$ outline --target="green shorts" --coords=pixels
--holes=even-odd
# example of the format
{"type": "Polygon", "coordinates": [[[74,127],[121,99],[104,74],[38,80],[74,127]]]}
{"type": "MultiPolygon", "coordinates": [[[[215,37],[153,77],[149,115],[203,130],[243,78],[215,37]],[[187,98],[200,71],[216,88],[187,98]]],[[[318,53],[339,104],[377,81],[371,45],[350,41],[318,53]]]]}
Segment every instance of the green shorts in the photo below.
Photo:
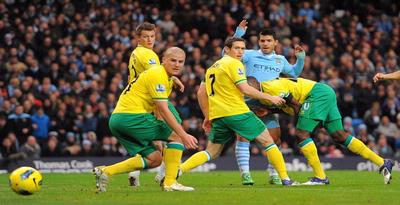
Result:
{"type": "Polygon", "coordinates": [[[172,113],[179,124],[182,124],[182,119],[180,117],[179,113],[171,102],[168,100],[168,107],[169,109],[172,113]]]}
{"type": "Polygon", "coordinates": [[[209,140],[214,143],[220,144],[224,144],[235,138],[235,133],[245,138],[250,141],[254,140],[258,136],[263,132],[266,128],[263,122],[252,112],[241,114],[225,117],[223,117],[212,120],[212,128],[209,136],[209,140]]]}
{"type": "Polygon", "coordinates": [[[321,123],[322,125],[330,130],[339,129],[338,120],[341,126],[341,115],[338,108],[337,103],[335,91],[329,86],[325,84],[321,83],[316,83],[310,92],[308,96],[302,106],[299,114],[299,118],[296,126],[298,129],[305,130],[311,132],[321,123]]]}
{"type": "Polygon", "coordinates": [[[172,130],[164,121],[158,120],[151,114],[140,114],[120,113],[116,113],[111,115],[109,122],[109,126],[112,133],[125,148],[130,155],[133,156],[140,153],[144,158],[156,150],[155,146],[153,145],[152,141],[158,140],[167,141],[172,132],[172,130]]]}

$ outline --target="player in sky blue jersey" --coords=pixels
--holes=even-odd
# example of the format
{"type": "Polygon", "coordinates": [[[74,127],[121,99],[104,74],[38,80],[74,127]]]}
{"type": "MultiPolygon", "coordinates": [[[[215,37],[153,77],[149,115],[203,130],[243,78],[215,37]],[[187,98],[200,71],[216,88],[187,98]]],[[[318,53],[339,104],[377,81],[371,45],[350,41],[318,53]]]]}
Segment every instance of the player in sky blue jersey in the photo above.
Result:
{"type": "MultiPolygon", "coordinates": [[[[295,47],[295,54],[297,59],[294,65],[290,64],[284,56],[275,53],[275,46],[279,43],[273,31],[269,29],[265,29],[260,32],[258,40],[259,50],[245,50],[242,60],[246,68],[246,75],[254,77],[260,82],[272,80],[278,78],[281,73],[296,78],[300,75],[304,67],[305,51],[301,46],[297,45],[295,47]]],[[[242,180],[242,185],[252,185],[254,182],[251,177],[249,169],[250,150],[249,152],[250,142],[243,138],[239,137],[236,143],[236,156],[238,165],[241,172],[242,180]]],[[[281,133],[278,119],[274,114],[270,114],[260,119],[264,122],[275,142],[275,143],[280,144],[280,137],[281,133]]],[[[272,165],[269,165],[268,168],[270,176],[270,184],[282,184],[277,173],[272,165]]],[[[243,19],[236,30],[234,37],[241,37],[245,34],[247,27],[247,21],[243,19]]]]}

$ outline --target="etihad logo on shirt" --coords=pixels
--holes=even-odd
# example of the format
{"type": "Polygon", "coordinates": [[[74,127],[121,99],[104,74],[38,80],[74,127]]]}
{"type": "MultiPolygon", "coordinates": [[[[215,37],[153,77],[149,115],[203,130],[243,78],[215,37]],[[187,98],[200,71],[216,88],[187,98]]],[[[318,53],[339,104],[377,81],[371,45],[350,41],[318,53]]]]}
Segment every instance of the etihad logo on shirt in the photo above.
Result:
{"type": "Polygon", "coordinates": [[[165,92],[166,90],[165,85],[161,84],[157,84],[156,89],[157,92],[165,92]]]}
{"type": "Polygon", "coordinates": [[[238,68],[238,73],[239,75],[243,75],[244,73],[242,69],[240,68],[238,68]]]}
{"type": "Polygon", "coordinates": [[[156,64],[156,60],[152,58],[153,59],[149,59],[148,63],[151,65],[152,65],[156,64]]]}
{"type": "Polygon", "coordinates": [[[258,64],[254,64],[254,68],[258,71],[272,72],[276,72],[280,73],[281,71],[281,69],[276,67],[273,67],[265,65],[258,64]]]}

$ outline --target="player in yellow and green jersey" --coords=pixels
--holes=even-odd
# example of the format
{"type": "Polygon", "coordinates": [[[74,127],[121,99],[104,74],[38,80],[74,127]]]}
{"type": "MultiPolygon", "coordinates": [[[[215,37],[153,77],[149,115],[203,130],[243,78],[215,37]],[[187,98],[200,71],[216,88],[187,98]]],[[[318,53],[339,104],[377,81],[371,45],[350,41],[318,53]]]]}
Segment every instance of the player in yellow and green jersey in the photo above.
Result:
{"type": "MultiPolygon", "coordinates": [[[[359,155],[371,161],[375,164],[380,167],[380,173],[383,175],[385,184],[390,183],[393,164],[392,160],[387,160],[382,158],[368,148],[363,142],[344,131],[342,123],[342,118],[337,105],[336,96],[335,91],[329,86],[325,84],[301,78],[293,79],[281,78],[271,81],[261,82],[261,87],[255,78],[248,78],[249,84],[256,88],[258,88],[262,91],[271,95],[284,97],[288,103],[295,107],[295,112],[286,106],[280,106],[282,110],[290,114],[298,113],[298,118],[296,128],[297,141],[301,151],[308,161],[314,172],[314,176],[308,181],[303,184],[308,185],[324,185],[330,183],[320,163],[318,156],[317,149],[310,135],[319,124],[326,128],[328,132],[336,142],[342,144],[354,153],[359,155]]],[[[260,103],[270,106],[272,105],[270,102],[264,101],[260,103]]]]}
{"type": "MultiPolygon", "coordinates": [[[[138,45],[131,54],[129,61],[129,71],[128,82],[137,78],[143,72],[151,68],[151,67],[160,65],[160,60],[156,53],[152,50],[154,46],[155,40],[156,25],[146,22],[144,22],[137,27],[136,32],[136,36],[138,41],[138,45]]],[[[140,171],[137,171],[129,173],[129,182],[131,186],[139,186],[139,179],[140,171]]],[[[180,117],[178,112],[172,104],[168,101],[169,108],[174,115],[180,124],[182,121],[180,117]]],[[[158,173],[156,176],[156,180],[159,180],[164,177],[164,163],[162,163],[158,173]]],[[[173,82],[180,87],[180,90],[183,91],[184,87],[180,80],[174,76],[172,76],[173,82]]],[[[162,147],[162,143],[156,141],[157,147],[162,147]]]]}
{"type": "Polygon", "coordinates": [[[108,166],[97,167],[93,170],[96,177],[96,185],[99,192],[105,192],[109,177],[116,174],[126,173],[131,171],[157,167],[164,161],[166,167],[164,184],[162,186],[165,191],[193,191],[194,189],[177,183],[176,178],[182,154],[184,148],[193,149],[197,148],[197,139],[186,133],[169,109],[167,104],[169,95],[171,93],[172,85],[171,77],[179,74],[183,67],[185,59],[185,53],[181,48],[173,47],[166,50],[163,59],[163,64],[155,66],[145,71],[139,76],[131,81],[122,92],[115,108],[110,118],[109,125],[112,133],[130,154],[131,158],[121,162],[108,166]],[[169,142],[162,155],[160,150],[157,150],[152,142],[156,140],[160,140],[169,142]],[[159,120],[151,113],[158,109],[164,121],[159,120]]]}
{"type": "Polygon", "coordinates": [[[218,157],[227,142],[234,139],[236,133],[251,141],[256,140],[265,148],[265,152],[268,159],[275,167],[284,185],[288,186],[298,184],[291,180],[287,174],[284,160],[282,155],[278,148],[275,144],[264,124],[254,113],[250,111],[244,100],[244,95],[257,99],[266,100],[278,105],[283,104],[284,100],[279,97],[274,97],[258,91],[247,84],[245,69],[241,61],[245,47],[245,41],[241,38],[229,38],[225,43],[225,55],[208,69],[205,76],[205,83],[202,83],[198,92],[198,97],[201,109],[205,117],[203,125],[206,132],[210,132],[209,137],[209,141],[206,150],[197,153],[193,155],[180,166],[181,171],[184,173],[210,160],[218,157]]]}

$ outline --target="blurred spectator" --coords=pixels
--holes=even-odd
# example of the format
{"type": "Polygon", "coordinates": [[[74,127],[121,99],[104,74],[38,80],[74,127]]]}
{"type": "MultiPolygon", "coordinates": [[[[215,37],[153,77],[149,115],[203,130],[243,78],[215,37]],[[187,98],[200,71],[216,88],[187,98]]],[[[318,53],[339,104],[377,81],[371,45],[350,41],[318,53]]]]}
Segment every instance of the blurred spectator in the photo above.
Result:
{"type": "Polygon", "coordinates": [[[365,123],[370,130],[374,130],[379,126],[380,122],[381,111],[379,102],[375,101],[376,102],[373,102],[371,107],[369,110],[368,109],[364,115],[364,119],[365,123]]]}
{"type": "Polygon", "coordinates": [[[388,144],[386,136],[384,134],[380,134],[378,139],[377,146],[378,154],[383,157],[388,157],[393,156],[394,152],[392,148],[388,144]]]}
{"type": "Polygon", "coordinates": [[[7,124],[10,126],[9,129],[14,131],[16,135],[19,142],[20,143],[25,143],[27,138],[31,133],[32,131],[32,127],[31,116],[28,114],[23,112],[23,106],[19,105],[17,105],[13,114],[9,115],[7,124]]]}
{"type": "Polygon", "coordinates": [[[49,135],[49,137],[46,145],[44,145],[44,147],[42,151],[42,157],[48,157],[61,156],[62,152],[61,153],[61,148],[59,144],[56,136],[49,135]]]}
{"type": "Polygon", "coordinates": [[[81,150],[81,146],[80,145],[77,141],[75,133],[71,132],[68,132],[66,136],[66,140],[62,145],[62,151],[63,155],[70,156],[77,156],[81,150]]]}
{"type": "Polygon", "coordinates": [[[80,156],[95,156],[96,154],[95,150],[92,148],[92,144],[91,141],[87,140],[83,140],[82,143],[82,149],[80,153],[80,156]]]}
{"type": "Polygon", "coordinates": [[[0,112],[0,139],[6,138],[4,137],[6,136],[8,132],[8,128],[6,122],[7,124],[7,117],[5,113],[4,112],[0,112]]]}
{"type": "Polygon", "coordinates": [[[396,125],[395,123],[390,122],[389,117],[385,116],[383,116],[381,120],[381,122],[378,127],[375,131],[377,134],[381,135],[381,134],[385,136],[387,142],[394,151],[396,150],[396,146],[395,143],[397,138],[399,138],[399,130],[396,125]]]}
{"type": "Polygon", "coordinates": [[[370,141],[375,141],[375,139],[372,135],[368,133],[367,126],[365,124],[361,124],[358,126],[356,138],[360,139],[364,144],[368,145],[370,141]]]}
{"type": "Polygon", "coordinates": [[[351,117],[345,117],[343,120],[343,127],[345,131],[354,136],[355,134],[354,127],[353,129],[352,122],[353,122],[351,117]]]}
{"type": "Polygon", "coordinates": [[[100,152],[102,156],[118,156],[118,148],[115,141],[112,137],[107,136],[103,138],[102,146],[100,152]]]}
{"type": "Polygon", "coordinates": [[[292,156],[294,153],[293,149],[288,146],[287,142],[283,141],[281,144],[280,149],[283,155],[286,156],[292,156]]]}
{"type": "Polygon", "coordinates": [[[37,142],[35,137],[31,135],[31,136],[28,137],[26,143],[22,145],[21,149],[20,147],[20,152],[23,154],[24,158],[33,159],[39,159],[41,155],[41,149],[38,143],[37,142]]]}
{"type": "Polygon", "coordinates": [[[330,158],[343,158],[344,156],[341,150],[338,149],[334,146],[336,145],[330,145],[328,148],[328,152],[325,156],[325,157],[330,158]]]}
{"type": "Polygon", "coordinates": [[[12,159],[21,158],[19,154],[18,156],[19,150],[14,146],[13,145],[11,139],[10,139],[7,137],[2,140],[1,153],[2,157],[6,159],[12,159]]]}
{"type": "Polygon", "coordinates": [[[50,125],[50,119],[44,112],[42,107],[39,107],[36,112],[32,117],[32,120],[33,134],[36,138],[38,141],[40,145],[44,145],[47,140],[47,136],[49,131],[50,125]]]}

